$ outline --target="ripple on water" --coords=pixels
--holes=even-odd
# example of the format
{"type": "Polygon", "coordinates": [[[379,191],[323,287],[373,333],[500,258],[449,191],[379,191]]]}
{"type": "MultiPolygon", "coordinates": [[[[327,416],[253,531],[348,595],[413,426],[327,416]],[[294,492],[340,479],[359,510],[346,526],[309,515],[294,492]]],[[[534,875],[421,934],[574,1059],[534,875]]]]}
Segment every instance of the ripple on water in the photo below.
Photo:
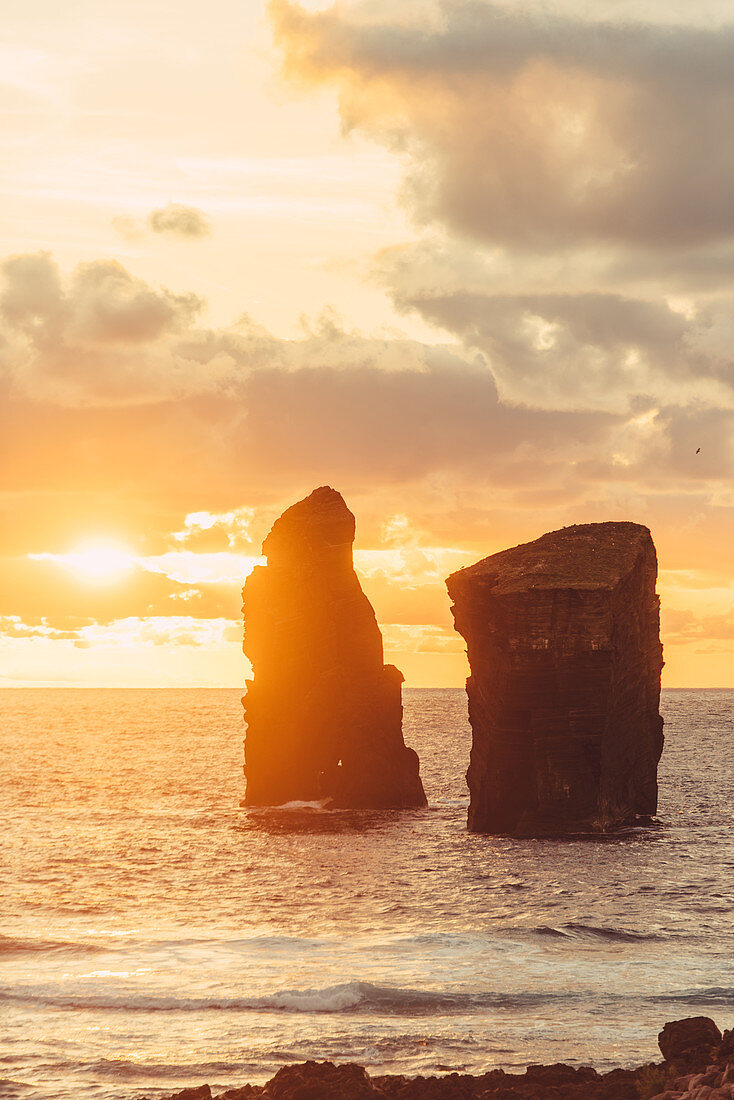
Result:
{"type": "Polygon", "coordinates": [[[465,771],[470,741],[463,691],[406,692],[406,740],[418,749],[430,807],[406,813],[344,812],[309,803],[256,812],[242,807],[240,692],[222,691],[7,691],[0,696],[5,786],[0,814],[5,860],[0,876],[5,918],[0,947],[0,993],[9,1021],[0,1051],[7,1077],[1,1094],[43,1100],[115,1099],[207,1080],[224,1085],[265,1079],[284,1062],[318,1056],[364,1062],[377,1072],[473,1071],[540,1061],[593,1061],[601,1067],[650,1059],[661,1024],[676,1015],[715,1014],[723,1027],[734,1024],[734,931],[734,692],[665,692],[666,741],[660,772],[660,827],[609,837],[535,841],[467,834],[465,771]]]}

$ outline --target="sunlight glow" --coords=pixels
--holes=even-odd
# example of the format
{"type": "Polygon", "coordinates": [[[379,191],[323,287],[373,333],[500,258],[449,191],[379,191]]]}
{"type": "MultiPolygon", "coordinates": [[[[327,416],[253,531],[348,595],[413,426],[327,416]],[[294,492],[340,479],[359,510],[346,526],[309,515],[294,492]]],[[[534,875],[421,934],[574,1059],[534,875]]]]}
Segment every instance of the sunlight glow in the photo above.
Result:
{"type": "Polygon", "coordinates": [[[66,554],[33,554],[31,558],[52,560],[70,570],[80,580],[96,585],[104,585],[117,583],[138,564],[139,559],[123,544],[105,540],[90,540],[82,543],[66,554]]]}

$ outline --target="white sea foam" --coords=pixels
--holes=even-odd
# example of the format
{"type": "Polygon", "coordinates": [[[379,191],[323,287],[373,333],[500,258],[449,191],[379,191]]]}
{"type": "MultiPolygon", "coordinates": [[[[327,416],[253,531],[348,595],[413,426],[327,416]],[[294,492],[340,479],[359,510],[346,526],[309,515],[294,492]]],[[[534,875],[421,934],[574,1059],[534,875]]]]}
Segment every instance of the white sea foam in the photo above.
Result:
{"type": "Polygon", "coordinates": [[[270,1007],[298,1012],[338,1012],[354,1008],[366,1001],[374,988],[367,983],[357,982],[344,983],[321,989],[292,990],[274,994],[260,999],[258,1005],[262,1007],[270,1007]]]}
{"type": "Polygon", "coordinates": [[[294,800],[272,808],[282,810],[306,810],[321,811],[328,808],[332,800],[327,798],[322,800],[305,801],[301,800],[294,800]]]}
{"type": "Polygon", "coordinates": [[[212,1009],[239,1011],[264,1011],[271,1010],[300,1013],[335,1013],[352,1010],[362,1005],[380,1003],[387,1009],[420,1000],[423,995],[414,991],[384,988],[360,981],[352,981],[322,988],[284,990],[262,996],[209,998],[147,994],[109,988],[95,992],[87,992],[80,984],[70,985],[66,991],[40,986],[20,986],[0,990],[0,1000],[19,1001],[59,1007],[100,1010],[155,1011],[204,1011],[212,1009]]]}
{"type": "Polygon", "coordinates": [[[470,1015],[488,1008],[519,1009],[553,1000],[579,998],[572,992],[543,993],[521,992],[512,994],[492,991],[463,993],[382,986],[363,981],[351,981],[321,988],[292,989],[259,996],[206,998],[142,993],[119,987],[104,986],[88,993],[88,986],[70,983],[64,991],[54,987],[26,986],[0,989],[0,1001],[13,1001],[82,1010],[152,1012],[205,1012],[211,1010],[243,1012],[278,1012],[304,1014],[367,1012],[377,1016],[419,1016],[438,1012],[450,1015],[457,1012],[470,1015]]]}
{"type": "Polygon", "coordinates": [[[285,811],[297,811],[328,812],[332,799],[328,799],[310,801],[302,800],[294,800],[281,804],[270,806],[262,806],[244,807],[250,813],[269,813],[285,811]]]}

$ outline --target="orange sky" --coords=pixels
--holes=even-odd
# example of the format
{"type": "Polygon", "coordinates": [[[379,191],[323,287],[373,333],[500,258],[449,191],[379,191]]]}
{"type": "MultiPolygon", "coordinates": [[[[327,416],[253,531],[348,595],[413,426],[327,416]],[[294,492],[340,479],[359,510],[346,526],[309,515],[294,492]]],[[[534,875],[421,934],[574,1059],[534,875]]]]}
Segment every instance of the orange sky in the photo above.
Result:
{"type": "Polygon", "coordinates": [[[526,0],[305,3],[214,0],[209,4],[30,0],[8,14],[0,54],[0,557],[0,685],[240,685],[244,679],[239,589],[275,516],[321,483],[340,489],[357,518],[356,564],[384,631],[387,655],[414,685],[460,685],[466,673],[462,639],[453,633],[443,577],[465,563],[569,523],[626,518],[649,525],[659,551],[667,686],[734,686],[734,366],[734,161],[727,136],[734,106],[734,26],[726,5],[617,0],[602,13],[570,0],[549,7],[526,0]]]}

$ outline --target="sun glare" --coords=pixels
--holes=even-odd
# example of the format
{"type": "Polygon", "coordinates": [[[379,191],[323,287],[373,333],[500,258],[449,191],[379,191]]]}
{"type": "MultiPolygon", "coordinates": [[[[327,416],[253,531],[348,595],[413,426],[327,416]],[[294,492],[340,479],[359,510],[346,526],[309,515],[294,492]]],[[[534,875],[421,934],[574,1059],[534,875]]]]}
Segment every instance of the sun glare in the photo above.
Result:
{"type": "Polygon", "coordinates": [[[80,544],[67,554],[60,555],[57,559],[74,573],[78,578],[93,584],[112,584],[123,578],[135,565],[136,557],[129,549],[119,543],[96,541],[90,541],[80,544]]]}

